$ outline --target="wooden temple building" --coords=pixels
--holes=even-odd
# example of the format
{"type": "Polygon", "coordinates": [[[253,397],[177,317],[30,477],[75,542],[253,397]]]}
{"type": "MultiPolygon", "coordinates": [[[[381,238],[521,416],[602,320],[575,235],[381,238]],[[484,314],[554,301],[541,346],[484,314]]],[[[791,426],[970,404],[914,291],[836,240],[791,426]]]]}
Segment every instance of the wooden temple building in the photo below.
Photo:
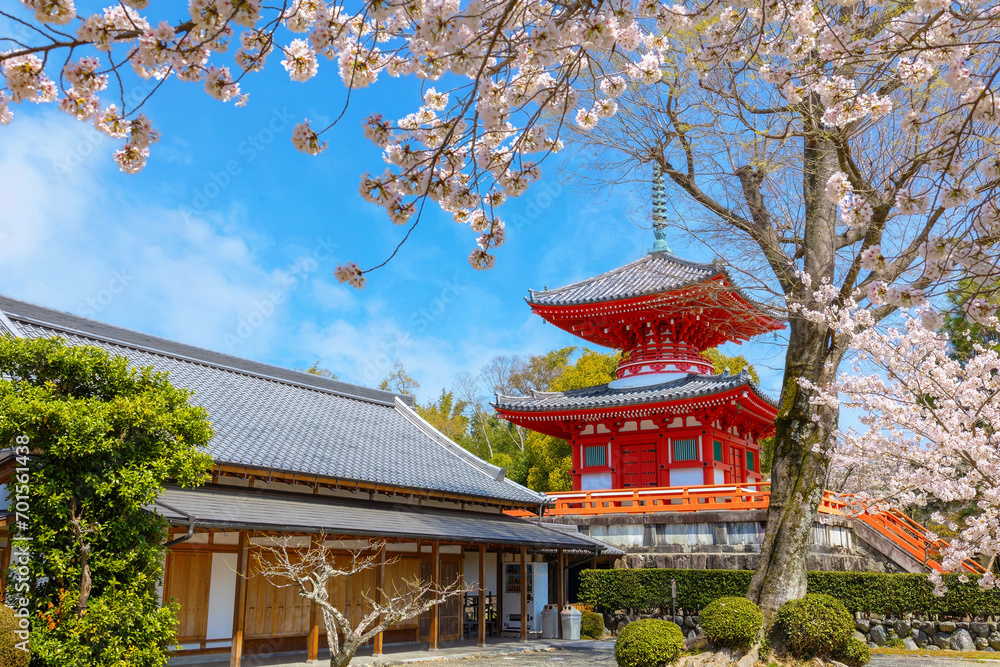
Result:
{"type": "MultiPolygon", "coordinates": [[[[474,624],[469,628],[469,596],[448,601],[422,617],[401,623],[376,638],[373,652],[380,654],[384,643],[422,642],[432,648],[467,634],[483,644],[487,634],[500,635],[500,617],[518,618],[508,610],[487,607],[487,601],[499,606],[512,587],[501,580],[503,571],[526,571],[530,564],[550,563],[551,602],[563,605],[566,559],[590,558],[610,548],[573,530],[558,530],[505,514],[511,510],[538,517],[550,500],[505,478],[505,471],[480,460],[445,437],[415,413],[411,397],[361,387],[206,350],[0,296],[0,336],[60,337],[75,345],[92,345],[127,358],[136,366],[167,372],[173,385],[192,390],[192,401],[207,409],[215,432],[208,449],[215,462],[211,482],[197,489],[168,488],[149,510],[166,517],[171,525],[162,595],[181,604],[177,655],[228,652],[234,667],[245,657],[304,651],[311,661],[325,644],[319,613],[291,588],[278,588],[261,576],[246,576],[255,548],[272,537],[297,536],[306,544],[320,534],[345,552],[384,540],[388,564],[337,583],[333,596],[349,616],[360,619],[366,607],[365,596],[414,576],[447,584],[459,579],[479,593],[472,596],[474,624]]],[[[0,452],[0,495],[14,467],[8,452],[0,452]]],[[[0,564],[10,563],[6,526],[0,528],[0,564]]],[[[507,603],[529,609],[525,586],[507,603]]],[[[524,640],[529,623],[509,625],[524,640]]]]}
{"type": "Polygon", "coordinates": [[[639,259],[612,271],[557,289],[530,292],[527,301],[534,312],[552,324],[592,344],[622,351],[616,379],[608,384],[561,392],[535,392],[529,396],[497,396],[495,409],[502,418],[526,428],[567,440],[573,449],[573,490],[624,489],[635,487],[672,487],[761,481],[759,440],[772,434],[777,404],[758,389],[744,369],[718,375],[702,353],[729,341],[742,342],[754,336],[784,328],[776,316],[744,294],[721,265],[692,262],[674,256],[663,239],[664,227],[659,223],[655,248],[639,259]]]}

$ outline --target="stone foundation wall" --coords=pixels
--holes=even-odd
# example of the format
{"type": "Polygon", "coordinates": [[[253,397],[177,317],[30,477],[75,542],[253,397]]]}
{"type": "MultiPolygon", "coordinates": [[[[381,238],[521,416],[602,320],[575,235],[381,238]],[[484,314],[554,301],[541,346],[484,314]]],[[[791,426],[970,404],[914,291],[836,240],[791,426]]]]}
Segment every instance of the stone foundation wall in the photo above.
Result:
{"type": "Polygon", "coordinates": [[[1000,651],[1000,633],[996,622],[971,622],[889,619],[870,619],[858,618],[855,622],[855,636],[872,647],[896,645],[910,649],[970,651],[976,650],[989,652],[1000,651]]]}
{"type": "MultiPolygon", "coordinates": [[[[935,650],[1000,652],[1000,629],[995,619],[971,622],[923,620],[913,619],[864,618],[859,613],[855,621],[855,637],[873,648],[890,645],[911,649],[935,650]]],[[[679,625],[687,638],[692,639],[701,634],[700,617],[696,615],[672,616],[604,614],[605,626],[616,635],[627,623],[644,618],[663,618],[679,625]]]]}
{"type": "MultiPolygon", "coordinates": [[[[625,552],[613,565],[617,568],[657,568],[741,570],[754,569],[757,564],[767,513],[758,509],[737,511],[668,512],[639,515],[618,514],[548,517],[547,522],[575,525],[580,532],[605,542],[625,552]]],[[[846,517],[819,514],[810,535],[807,568],[819,571],[925,572],[923,565],[865,524],[846,517]]]]}

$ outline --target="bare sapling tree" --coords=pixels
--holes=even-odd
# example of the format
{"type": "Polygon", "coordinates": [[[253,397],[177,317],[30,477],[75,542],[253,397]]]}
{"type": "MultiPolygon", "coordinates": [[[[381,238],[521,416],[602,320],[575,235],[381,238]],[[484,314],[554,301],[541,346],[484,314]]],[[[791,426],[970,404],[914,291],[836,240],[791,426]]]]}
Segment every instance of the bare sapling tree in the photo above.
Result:
{"type": "Polygon", "coordinates": [[[291,536],[273,537],[269,542],[256,546],[253,555],[253,566],[247,576],[263,576],[275,587],[297,589],[298,594],[318,607],[326,632],[331,667],[343,667],[349,664],[358,650],[380,633],[406,620],[417,617],[452,598],[473,589],[463,585],[461,577],[452,582],[443,584],[411,577],[361,590],[364,611],[359,615],[340,608],[332,596],[334,581],[341,578],[346,586],[347,579],[397,563],[399,558],[385,556],[385,541],[374,541],[361,548],[348,549],[346,554],[324,535],[318,535],[307,548],[301,545],[302,538],[291,536]]]}

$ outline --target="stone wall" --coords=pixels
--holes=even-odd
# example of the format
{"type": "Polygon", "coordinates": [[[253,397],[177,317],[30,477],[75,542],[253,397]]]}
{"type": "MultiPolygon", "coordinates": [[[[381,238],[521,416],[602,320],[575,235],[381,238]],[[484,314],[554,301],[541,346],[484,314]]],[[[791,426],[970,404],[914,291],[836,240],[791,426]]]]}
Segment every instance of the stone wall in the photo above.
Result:
{"type": "Polygon", "coordinates": [[[970,622],[894,619],[867,619],[858,617],[855,622],[855,636],[872,647],[894,645],[910,649],[971,651],[976,650],[991,652],[1000,651],[1000,633],[996,622],[970,622]]]}
{"type": "MultiPolygon", "coordinates": [[[[988,621],[968,622],[920,620],[916,619],[864,618],[859,613],[855,620],[855,637],[872,647],[893,646],[915,650],[920,649],[930,651],[942,650],[1000,652],[1000,630],[995,618],[988,621]]],[[[699,615],[679,615],[662,617],[679,625],[688,639],[693,639],[702,634],[699,615]]],[[[616,634],[629,622],[642,618],[655,617],[620,614],[604,614],[605,626],[616,634]]]]}
{"type": "MultiPolygon", "coordinates": [[[[576,525],[579,531],[627,552],[613,563],[615,568],[744,569],[755,569],[758,560],[766,516],[765,511],[746,511],[665,512],[641,515],[613,514],[594,516],[567,516],[546,518],[550,522],[576,525]]],[[[925,572],[923,566],[868,526],[846,517],[818,515],[811,534],[807,566],[812,571],[925,572]]]]}

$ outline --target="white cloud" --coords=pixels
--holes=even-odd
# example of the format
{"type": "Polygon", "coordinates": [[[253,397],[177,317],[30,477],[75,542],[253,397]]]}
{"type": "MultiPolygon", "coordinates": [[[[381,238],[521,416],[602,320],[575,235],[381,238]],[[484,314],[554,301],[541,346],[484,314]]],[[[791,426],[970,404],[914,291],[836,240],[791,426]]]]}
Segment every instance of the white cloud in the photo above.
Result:
{"type": "Polygon", "coordinates": [[[110,143],[97,137],[92,129],[68,117],[53,113],[18,118],[7,128],[0,149],[0,179],[5,191],[0,233],[0,292],[25,300],[195,344],[219,348],[228,333],[237,337],[243,354],[261,349],[267,332],[275,327],[274,318],[265,318],[243,342],[236,332],[241,318],[252,316],[255,308],[268,308],[265,301],[288,287],[281,273],[265,268],[238,234],[220,231],[213,220],[188,216],[180,211],[142,202],[131,202],[120,195],[127,190],[114,179],[137,178],[120,174],[110,158],[110,143]]]}
{"type": "MultiPolygon", "coordinates": [[[[120,173],[110,157],[114,143],[97,135],[90,127],[55,112],[20,119],[6,129],[0,148],[0,182],[5,192],[0,228],[0,293],[156,335],[245,357],[307,366],[317,359],[345,380],[374,387],[399,359],[421,383],[420,400],[431,400],[462,371],[475,372],[496,354],[538,353],[558,345],[561,333],[524,310],[520,320],[495,329],[475,318],[480,308],[497,309],[496,296],[458,278],[418,289],[355,291],[327,279],[336,244],[328,237],[284,248],[290,260],[263,259],[276,240],[256,233],[243,219],[246,211],[237,205],[228,215],[194,214],[148,199],[131,201],[153,186],[150,175],[128,176],[120,173]]],[[[406,285],[420,277],[401,264],[402,275],[380,275],[386,286],[396,280],[406,285]]],[[[155,183],[156,191],[173,202],[173,195],[163,194],[168,184],[155,183]]]]}

